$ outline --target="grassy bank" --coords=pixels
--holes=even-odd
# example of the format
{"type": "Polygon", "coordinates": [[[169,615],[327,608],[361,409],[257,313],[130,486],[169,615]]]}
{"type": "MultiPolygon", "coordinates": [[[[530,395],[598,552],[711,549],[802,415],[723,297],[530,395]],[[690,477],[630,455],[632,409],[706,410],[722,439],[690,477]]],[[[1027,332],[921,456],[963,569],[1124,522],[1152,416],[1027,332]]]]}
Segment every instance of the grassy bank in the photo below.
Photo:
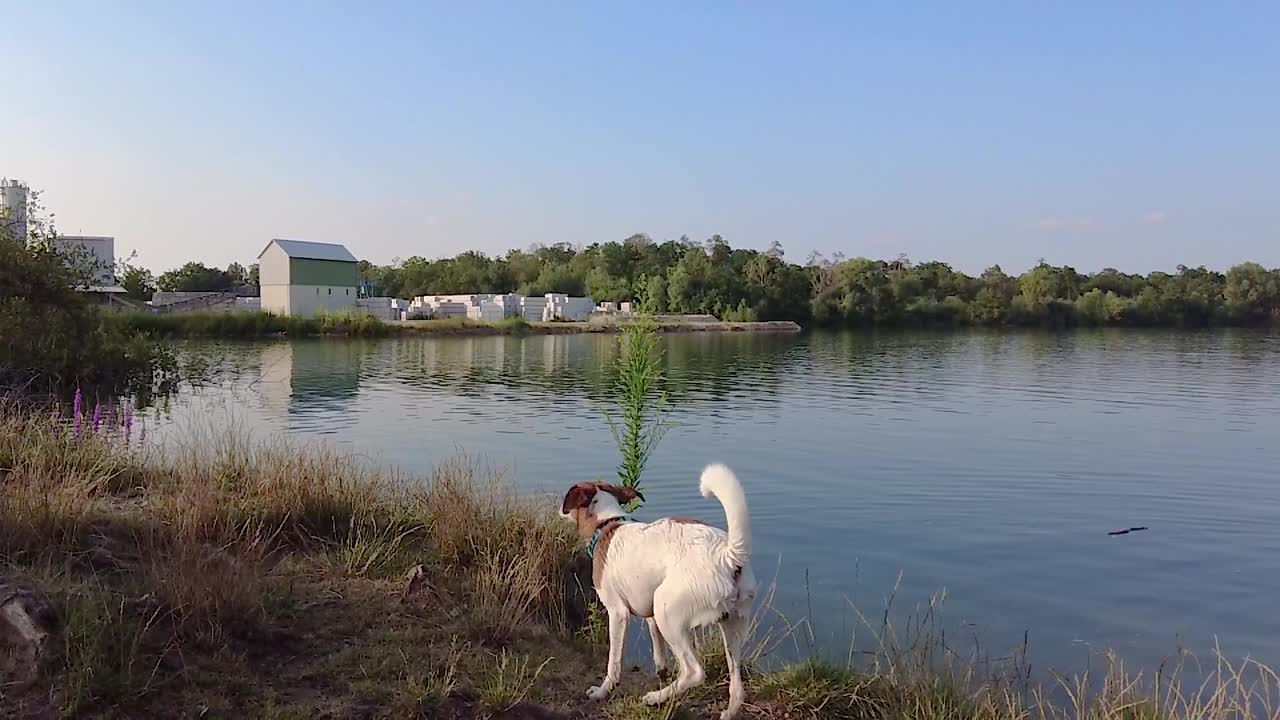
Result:
{"type": "Polygon", "coordinates": [[[278,316],[263,312],[194,312],[166,314],[136,313],[103,313],[100,322],[104,331],[115,334],[168,338],[252,338],[282,335],[293,337],[308,337],[326,335],[366,337],[378,337],[392,334],[396,328],[367,314],[352,312],[319,314],[313,317],[292,317],[278,316]]]}
{"type": "MultiPolygon", "coordinates": [[[[612,701],[597,706],[582,696],[604,667],[605,647],[595,642],[584,593],[571,570],[578,556],[568,526],[553,515],[556,499],[519,501],[494,473],[464,461],[446,463],[427,478],[404,477],[323,447],[252,442],[220,433],[194,437],[161,450],[139,447],[135,433],[83,426],[9,409],[0,414],[0,578],[17,578],[45,592],[61,623],[34,675],[0,661],[0,708],[70,717],[437,718],[711,718],[725,702],[723,667],[707,643],[708,684],[672,708],[642,709],[636,698],[657,682],[646,673],[629,671],[612,701]]],[[[1034,687],[977,677],[935,658],[926,638],[899,642],[885,636],[873,660],[860,670],[812,663],[770,670],[757,665],[748,672],[749,718],[1192,718],[1279,717],[1263,700],[1275,698],[1274,675],[1253,665],[1223,669],[1203,691],[1179,688],[1165,675],[1156,694],[1141,678],[1116,671],[1095,695],[1074,679],[1063,681],[1080,706],[1047,704],[1034,687]]]]}
{"type": "MultiPolygon", "coordinates": [[[[519,318],[488,322],[458,318],[397,322],[383,322],[366,314],[353,312],[323,314],[309,318],[276,316],[266,313],[233,312],[221,313],[197,313],[156,315],[145,313],[121,313],[102,316],[102,329],[110,335],[170,338],[254,338],[275,336],[300,337],[330,336],[349,337],[378,337],[407,334],[444,335],[497,335],[617,333],[626,323],[568,322],[545,322],[531,323],[519,318]]],[[[713,322],[691,323],[668,321],[655,324],[657,331],[667,333],[694,332],[798,332],[801,328],[793,323],[713,322]]]]}

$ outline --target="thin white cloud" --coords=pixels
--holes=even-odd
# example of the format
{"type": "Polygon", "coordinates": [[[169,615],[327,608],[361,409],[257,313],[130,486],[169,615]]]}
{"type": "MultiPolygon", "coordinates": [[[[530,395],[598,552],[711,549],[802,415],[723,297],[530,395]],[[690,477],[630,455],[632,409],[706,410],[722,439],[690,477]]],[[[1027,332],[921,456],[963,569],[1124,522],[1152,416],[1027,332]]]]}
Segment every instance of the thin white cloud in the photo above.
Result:
{"type": "Polygon", "coordinates": [[[1164,224],[1167,220],[1167,214],[1162,210],[1153,210],[1146,213],[1142,219],[1142,223],[1148,225],[1157,225],[1164,224]]]}
{"type": "Polygon", "coordinates": [[[1087,217],[1062,218],[1054,216],[1050,216],[1042,219],[1032,224],[1032,228],[1043,231],[1052,232],[1067,229],[1092,227],[1094,224],[1092,219],[1087,217]]]}

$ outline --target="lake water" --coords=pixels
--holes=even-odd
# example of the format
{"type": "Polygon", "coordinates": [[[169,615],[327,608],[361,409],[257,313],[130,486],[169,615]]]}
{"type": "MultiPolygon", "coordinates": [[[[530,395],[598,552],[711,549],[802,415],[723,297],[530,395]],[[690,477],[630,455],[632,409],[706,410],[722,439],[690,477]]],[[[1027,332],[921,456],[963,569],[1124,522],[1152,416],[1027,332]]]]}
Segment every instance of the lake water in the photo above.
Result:
{"type": "MultiPolygon", "coordinates": [[[[1130,662],[1153,666],[1181,645],[1207,655],[1217,641],[1226,653],[1280,664],[1280,335],[1248,332],[1097,331],[1072,333],[808,334],[799,336],[683,335],[663,339],[674,422],[646,472],[644,518],[680,513],[723,525],[720,507],[697,494],[698,471],[708,461],[723,460],[736,469],[746,487],[753,520],[756,575],[778,583],[775,607],[793,621],[812,614],[817,642],[829,654],[843,658],[857,623],[851,605],[876,619],[901,574],[896,606],[902,613],[945,589],[944,621],[951,643],[997,656],[1029,639],[1033,665],[1079,671],[1104,648],[1115,648],[1130,662]],[[1147,531],[1109,537],[1108,530],[1147,525],[1147,531]]],[[[420,472],[463,451],[500,468],[525,492],[544,495],[554,508],[568,484],[612,475],[617,453],[599,408],[608,397],[613,338],[580,335],[195,344],[191,352],[230,369],[220,383],[183,393],[168,406],[162,424],[238,422],[256,432],[322,438],[388,464],[420,472]]]]}

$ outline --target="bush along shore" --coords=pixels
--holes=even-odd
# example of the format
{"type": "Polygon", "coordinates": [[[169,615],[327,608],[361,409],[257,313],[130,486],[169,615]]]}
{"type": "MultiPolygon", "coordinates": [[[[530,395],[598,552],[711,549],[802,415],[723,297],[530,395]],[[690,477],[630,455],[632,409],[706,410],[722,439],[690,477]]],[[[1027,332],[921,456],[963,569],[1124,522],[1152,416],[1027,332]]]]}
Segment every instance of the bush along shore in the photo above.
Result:
{"type": "MultiPolygon", "coordinates": [[[[646,671],[629,672],[611,700],[598,705],[583,693],[603,670],[606,650],[595,628],[576,537],[554,512],[558,498],[519,499],[498,476],[469,461],[448,462],[423,479],[383,470],[327,447],[255,442],[234,434],[198,434],[164,447],[148,444],[127,411],[81,409],[68,416],[7,405],[0,409],[0,715],[21,717],[484,718],[713,718],[723,707],[726,680],[715,641],[703,644],[709,682],[669,707],[644,708],[637,698],[659,682],[646,671]]],[[[1043,689],[1022,678],[993,678],[945,660],[929,632],[899,642],[884,633],[870,660],[855,667],[815,661],[769,668],[759,654],[779,638],[757,637],[748,676],[748,718],[1278,718],[1276,675],[1254,663],[1218,663],[1205,684],[1182,685],[1170,670],[1151,676],[1128,674],[1114,661],[1104,677],[1065,678],[1043,689]]]]}
{"type": "Polygon", "coordinates": [[[616,333],[635,323],[666,333],[697,332],[757,332],[794,333],[802,330],[798,324],[786,321],[772,322],[734,322],[703,320],[696,322],[638,317],[634,320],[583,322],[528,322],[518,317],[492,322],[477,321],[459,318],[397,322],[384,322],[363,312],[320,313],[313,317],[285,317],[259,312],[190,313],[157,315],[146,313],[103,314],[102,326],[108,334],[126,337],[167,338],[254,338],[274,336],[299,337],[333,336],[338,337],[382,337],[396,335],[498,335],[616,333]]]}

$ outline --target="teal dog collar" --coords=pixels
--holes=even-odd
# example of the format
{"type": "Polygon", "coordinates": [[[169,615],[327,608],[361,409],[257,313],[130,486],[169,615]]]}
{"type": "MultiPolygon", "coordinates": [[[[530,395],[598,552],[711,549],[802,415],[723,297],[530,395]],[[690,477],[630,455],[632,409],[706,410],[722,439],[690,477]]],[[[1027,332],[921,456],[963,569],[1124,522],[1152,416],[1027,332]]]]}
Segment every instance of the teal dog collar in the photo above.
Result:
{"type": "Polygon", "coordinates": [[[630,522],[631,518],[624,516],[616,516],[618,517],[609,518],[598,524],[591,538],[587,548],[587,554],[589,558],[593,558],[596,547],[605,529],[612,524],[624,522],[630,522]]]}

